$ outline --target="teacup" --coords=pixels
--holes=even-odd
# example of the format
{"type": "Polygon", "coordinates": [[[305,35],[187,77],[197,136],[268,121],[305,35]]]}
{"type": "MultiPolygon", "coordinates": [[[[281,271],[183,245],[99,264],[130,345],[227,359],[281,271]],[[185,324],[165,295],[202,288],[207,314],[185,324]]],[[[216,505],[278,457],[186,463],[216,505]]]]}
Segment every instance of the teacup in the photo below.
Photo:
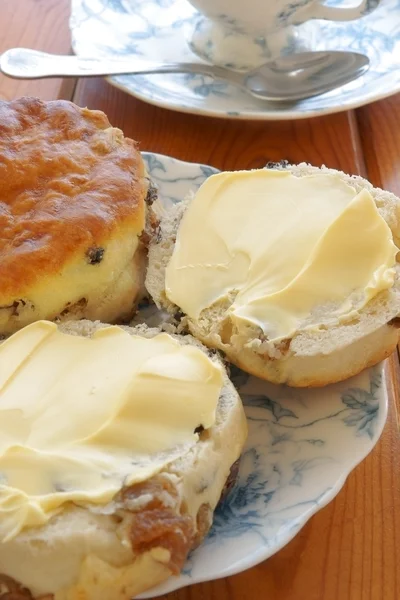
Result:
{"type": "Polygon", "coordinates": [[[295,26],[316,19],[339,21],[350,21],[365,16],[376,8],[382,0],[364,0],[356,6],[348,7],[327,6],[320,0],[188,0],[200,13],[189,41],[191,49],[203,58],[212,63],[233,68],[252,68],[280,54],[296,50],[295,38],[296,38],[295,26]]]}

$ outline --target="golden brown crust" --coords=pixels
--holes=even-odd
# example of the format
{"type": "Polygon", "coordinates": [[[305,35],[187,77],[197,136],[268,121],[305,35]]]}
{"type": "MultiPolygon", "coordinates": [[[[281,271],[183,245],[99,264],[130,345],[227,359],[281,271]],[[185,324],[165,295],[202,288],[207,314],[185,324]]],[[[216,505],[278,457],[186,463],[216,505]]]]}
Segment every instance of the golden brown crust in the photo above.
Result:
{"type": "Polygon", "coordinates": [[[142,159],[134,141],[124,138],[120,130],[112,128],[104,113],[81,108],[68,101],[59,100],[46,103],[34,98],[22,98],[9,102],[0,102],[0,225],[2,233],[0,240],[0,305],[10,298],[17,299],[44,277],[59,273],[63,266],[94,248],[101,248],[103,242],[123,229],[129,228],[133,234],[140,234],[144,227],[147,186],[142,159]]]}

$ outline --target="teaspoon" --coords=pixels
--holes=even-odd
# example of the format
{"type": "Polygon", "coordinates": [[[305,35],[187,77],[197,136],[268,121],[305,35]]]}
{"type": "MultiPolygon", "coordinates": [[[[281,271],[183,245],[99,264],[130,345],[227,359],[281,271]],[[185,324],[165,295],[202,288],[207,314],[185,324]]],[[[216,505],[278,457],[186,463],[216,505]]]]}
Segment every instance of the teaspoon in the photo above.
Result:
{"type": "Polygon", "coordinates": [[[130,74],[195,73],[226,81],[238,86],[254,97],[270,101],[292,102],[325,93],[350,82],[365,73],[369,66],[369,57],[359,53],[344,51],[324,51],[306,52],[279,57],[249,71],[237,71],[205,63],[181,62],[166,63],[143,60],[136,57],[118,58],[110,57],[92,58],[79,56],[57,55],[24,48],[16,48],[5,51],[0,57],[0,70],[7,76],[19,79],[33,79],[55,77],[85,77],[130,74]]]}

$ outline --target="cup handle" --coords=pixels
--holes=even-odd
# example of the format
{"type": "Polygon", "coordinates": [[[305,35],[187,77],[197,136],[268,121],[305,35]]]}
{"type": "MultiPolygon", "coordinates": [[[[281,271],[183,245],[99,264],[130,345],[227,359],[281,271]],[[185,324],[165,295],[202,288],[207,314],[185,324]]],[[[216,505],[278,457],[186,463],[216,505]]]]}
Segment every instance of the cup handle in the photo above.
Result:
{"type": "Polygon", "coordinates": [[[349,21],[357,19],[370,13],[378,7],[382,0],[363,0],[358,6],[345,8],[335,7],[328,6],[322,3],[310,6],[309,11],[306,8],[305,12],[307,15],[299,13],[302,18],[302,22],[309,19],[319,19],[337,21],[349,21]]]}

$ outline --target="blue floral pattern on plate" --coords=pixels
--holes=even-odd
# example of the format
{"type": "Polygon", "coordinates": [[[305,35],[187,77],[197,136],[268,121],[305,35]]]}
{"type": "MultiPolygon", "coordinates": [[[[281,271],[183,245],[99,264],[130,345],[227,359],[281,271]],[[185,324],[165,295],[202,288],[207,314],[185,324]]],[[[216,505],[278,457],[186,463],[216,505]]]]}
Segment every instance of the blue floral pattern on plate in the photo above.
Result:
{"type": "MultiPolygon", "coordinates": [[[[248,440],[242,456],[237,482],[216,511],[213,527],[201,546],[191,554],[181,575],[139,597],[150,598],[190,584],[226,576],[242,571],[266,559],[287,544],[311,516],[336,496],[351,471],[373,448],[380,436],[387,417],[387,396],[383,376],[382,364],[347,381],[320,389],[296,389],[273,385],[248,375],[233,366],[231,370],[231,379],[239,391],[244,404],[249,426],[248,440]]],[[[147,168],[153,182],[158,186],[160,200],[167,208],[197,189],[203,181],[218,170],[208,166],[182,162],[173,158],[144,152],[147,168]]],[[[138,321],[146,320],[153,327],[165,318],[153,305],[142,310],[138,321]]]]}
{"type": "MultiPolygon", "coordinates": [[[[310,22],[298,27],[299,34],[315,49],[353,50],[368,54],[372,64],[365,75],[355,81],[329,93],[293,104],[273,104],[252,98],[238,88],[200,75],[173,75],[119,76],[108,79],[112,84],[150,103],[179,111],[240,119],[289,119],[315,116],[354,108],[400,91],[400,0],[385,0],[373,13],[356,21],[344,23],[321,21],[310,22]]],[[[74,51],[79,55],[112,56],[130,55],[148,59],[169,61],[196,60],[187,43],[187,37],[196,22],[196,13],[191,5],[183,0],[72,0],[71,30],[74,51]]],[[[347,5],[347,0],[334,0],[330,4],[347,5]]]]}

